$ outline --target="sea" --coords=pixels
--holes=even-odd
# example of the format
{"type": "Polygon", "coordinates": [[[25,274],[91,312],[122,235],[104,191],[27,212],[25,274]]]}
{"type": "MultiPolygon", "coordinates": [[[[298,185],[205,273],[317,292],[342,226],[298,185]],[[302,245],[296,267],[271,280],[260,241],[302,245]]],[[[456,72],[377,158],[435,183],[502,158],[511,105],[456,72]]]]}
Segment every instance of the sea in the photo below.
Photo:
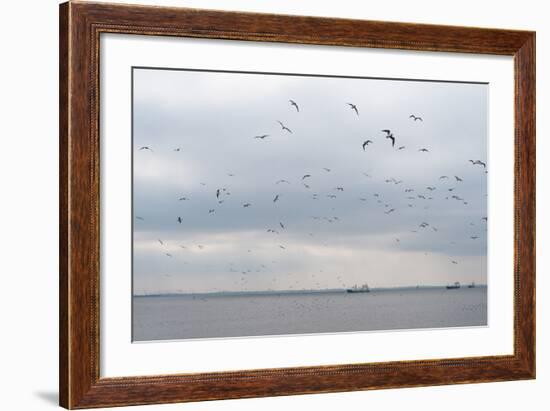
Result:
{"type": "Polygon", "coordinates": [[[234,293],[133,296],[133,341],[148,341],[285,335],[296,334],[329,333],[440,328],[445,327],[471,327],[487,325],[487,286],[477,286],[473,288],[448,289],[444,288],[375,289],[367,293],[348,293],[343,290],[316,292],[302,292],[234,293]]]}

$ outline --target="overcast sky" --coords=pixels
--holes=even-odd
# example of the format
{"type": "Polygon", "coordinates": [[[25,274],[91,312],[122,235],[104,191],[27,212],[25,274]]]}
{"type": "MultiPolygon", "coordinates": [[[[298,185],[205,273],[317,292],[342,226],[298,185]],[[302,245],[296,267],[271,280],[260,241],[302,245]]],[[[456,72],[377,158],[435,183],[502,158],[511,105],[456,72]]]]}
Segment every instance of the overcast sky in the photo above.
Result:
{"type": "Polygon", "coordinates": [[[487,215],[487,175],[482,165],[473,165],[469,160],[487,161],[487,85],[431,82],[143,69],[134,69],[133,133],[134,293],[230,291],[339,288],[367,282],[371,287],[442,285],[456,281],[486,283],[487,224],[481,219],[487,215]],[[389,128],[396,138],[395,148],[380,130],[389,128]],[[408,118],[411,113],[424,118],[422,122],[408,118]],[[283,130],[276,120],[282,121],[293,133],[283,130]],[[356,103],[359,116],[346,103],[356,103]],[[365,140],[373,140],[363,152],[362,144],[365,140]],[[297,102],[300,112],[290,104],[289,98],[297,102]],[[253,137],[268,134],[264,140],[253,137]]]}

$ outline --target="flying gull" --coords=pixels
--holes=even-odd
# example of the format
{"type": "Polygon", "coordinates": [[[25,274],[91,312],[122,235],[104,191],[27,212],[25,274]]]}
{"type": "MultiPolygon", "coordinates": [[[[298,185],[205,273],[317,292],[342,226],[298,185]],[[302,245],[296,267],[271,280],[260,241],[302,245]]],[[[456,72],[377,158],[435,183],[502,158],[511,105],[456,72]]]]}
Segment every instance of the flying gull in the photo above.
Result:
{"type": "Polygon", "coordinates": [[[283,131],[285,131],[285,130],[290,133],[291,133],[293,132],[280,121],[278,119],[277,121],[281,126],[283,131]]]}
{"type": "Polygon", "coordinates": [[[350,108],[356,112],[357,116],[359,116],[359,114],[358,109],[356,105],[351,103],[347,103],[350,107],[350,108]]]}

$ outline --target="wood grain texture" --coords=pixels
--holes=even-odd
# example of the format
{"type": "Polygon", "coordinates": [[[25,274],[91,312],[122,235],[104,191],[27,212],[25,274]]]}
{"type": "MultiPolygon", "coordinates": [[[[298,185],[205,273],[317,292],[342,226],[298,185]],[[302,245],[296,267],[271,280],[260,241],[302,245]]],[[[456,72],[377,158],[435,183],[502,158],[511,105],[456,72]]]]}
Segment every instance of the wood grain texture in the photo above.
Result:
{"type": "Polygon", "coordinates": [[[60,5],[60,361],[60,405],[69,408],[85,408],[313,393],[527,379],[535,377],[535,36],[534,32],[290,16],[212,11],[191,9],[70,2],[60,5]],[[142,377],[100,378],[99,367],[99,120],[99,53],[101,33],[117,33],[262,41],[444,52],[480,53],[515,56],[515,153],[516,157],[515,180],[514,355],[504,356],[291,368],[142,377]]]}
{"type": "Polygon", "coordinates": [[[68,108],[70,103],[68,96],[68,27],[68,3],[60,5],[59,28],[59,57],[60,61],[59,70],[59,173],[59,184],[60,188],[59,195],[59,304],[60,308],[59,315],[59,400],[61,404],[69,404],[68,392],[66,388],[69,384],[68,339],[68,306],[69,302],[68,271],[68,202],[68,159],[67,146],[69,129],[68,124],[68,108]]]}

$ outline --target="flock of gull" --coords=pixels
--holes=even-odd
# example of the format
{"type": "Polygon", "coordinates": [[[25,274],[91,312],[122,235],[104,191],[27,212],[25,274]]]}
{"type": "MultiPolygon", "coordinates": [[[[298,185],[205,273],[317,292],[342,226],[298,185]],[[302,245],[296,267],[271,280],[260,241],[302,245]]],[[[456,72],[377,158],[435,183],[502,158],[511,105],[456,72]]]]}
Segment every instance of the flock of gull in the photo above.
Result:
{"type": "MultiPolygon", "coordinates": [[[[424,187],[408,186],[404,180],[392,177],[383,179],[383,183],[401,188],[407,208],[422,207],[427,210],[434,199],[456,202],[465,206],[469,204],[468,199],[459,194],[464,181],[463,177],[453,174],[436,176],[433,183],[424,187]]],[[[323,197],[331,201],[345,194],[346,188],[344,184],[333,187],[332,192],[324,193],[314,192],[312,180],[320,176],[310,171],[294,178],[280,179],[273,182],[274,188],[271,201],[275,207],[285,194],[284,185],[300,184],[307,191],[311,201],[320,201],[323,197]]],[[[380,136],[367,139],[357,149],[364,152],[374,151],[379,144],[386,144],[396,151],[411,150],[406,146],[400,144],[399,138],[390,128],[380,130],[380,136]]],[[[215,215],[218,209],[232,199],[231,187],[210,187],[201,181],[204,190],[212,190],[211,194],[215,202],[215,206],[206,208],[205,213],[215,215]]],[[[249,274],[268,270],[267,262],[255,266],[239,267],[231,261],[228,265],[228,271],[242,276],[234,283],[245,290],[249,274]]],[[[356,198],[360,202],[372,202],[378,205],[385,215],[397,213],[401,210],[378,192],[356,198]]],[[[419,221],[410,228],[410,233],[421,234],[427,230],[437,233],[440,228],[428,221],[419,221]]],[[[278,221],[271,226],[265,227],[266,235],[275,235],[282,240],[288,225],[283,221],[278,221]]],[[[476,227],[477,232],[470,235],[469,240],[474,241],[480,238],[479,227],[486,232],[487,216],[477,222],[469,221],[469,227],[476,227]]],[[[464,163],[477,168],[479,172],[487,174],[487,163],[479,159],[465,159],[464,163]]],[[[332,215],[310,216],[312,220],[336,225],[342,218],[332,215]]],[[[179,249],[186,250],[193,247],[197,250],[205,250],[209,246],[204,244],[186,245],[178,244],[179,249]]],[[[174,258],[173,251],[169,252],[165,249],[166,243],[159,237],[158,242],[161,251],[168,258],[174,258]]],[[[293,134],[293,130],[282,121],[274,120],[280,127],[280,133],[293,134]]],[[[270,141],[272,135],[264,133],[251,136],[251,138],[260,142],[270,141]]],[[[355,116],[360,117],[360,110],[356,104],[349,102],[346,104],[355,116]]],[[[410,114],[408,118],[411,123],[423,123],[424,119],[416,114],[410,114]]],[[[288,102],[298,116],[300,113],[300,105],[291,98],[288,102]]],[[[312,273],[309,282],[319,288],[323,286],[321,281],[312,273]]],[[[413,151],[427,155],[431,153],[429,147],[414,147],[413,151]]],[[[246,210],[255,206],[251,201],[240,201],[239,206],[246,210]]],[[[186,216],[177,215],[172,217],[175,224],[184,224],[186,216]]],[[[193,201],[192,195],[181,195],[175,199],[181,202],[193,201]]],[[[151,145],[138,147],[138,151],[156,153],[151,145]]],[[[277,248],[282,252],[288,249],[283,240],[278,242],[277,248]]],[[[288,289],[299,289],[300,280],[294,280],[288,289]]],[[[271,286],[276,289],[281,280],[274,276],[271,286]]],[[[449,258],[449,264],[459,265],[459,258],[449,258]]],[[[333,173],[332,168],[324,167],[318,173],[333,173]]],[[[375,179],[370,172],[363,172],[362,178],[375,179]]],[[[343,288],[348,286],[338,274],[336,278],[343,288]]],[[[136,214],[135,220],[145,221],[145,217],[136,214]]],[[[175,152],[186,151],[180,147],[170,149],[175,152]]],[[[396,244],[401,244],[402,239],[395,238],[396,244]]],[[[227,173],[227,177],[235,177],[234,173],[227,173]]],[[[252,248],[247,250],[248,254],[253,252],[252,248]]],[[[314,230],[307,235],[314,236],[314,230]]],[[[330,211],[336,211],[333,206],[330,211]]],[[[453,240],[450,244],[457,244],[453,240]]],[[[275,259],[271,264],[276,264],[275,259]]],[[[172,274],[166,274],[169,278],[172,274]]]]}

